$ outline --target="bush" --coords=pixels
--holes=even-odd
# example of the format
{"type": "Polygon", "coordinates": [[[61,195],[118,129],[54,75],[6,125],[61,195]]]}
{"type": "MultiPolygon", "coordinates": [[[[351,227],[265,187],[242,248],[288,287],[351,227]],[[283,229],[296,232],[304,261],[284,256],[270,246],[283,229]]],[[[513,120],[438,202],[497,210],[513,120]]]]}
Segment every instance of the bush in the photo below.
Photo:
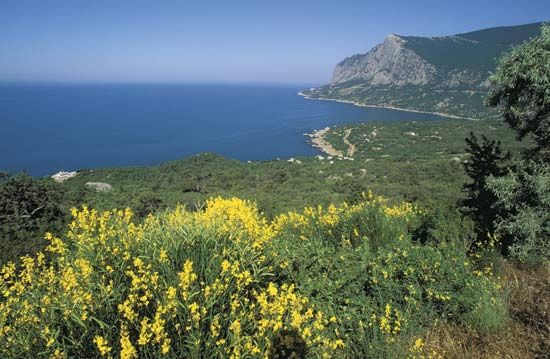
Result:
{"type": "Polygon", "coordinates": [[[327,210],[308,208],[302,214],[292,213],[278,217],[281,233],[272,242],[283,280],[290,280],[322,310],[335,318],[346,344],[346,351],[350,357],[368,357],[385,358],[402,357],[406,351],[422,351],[415,337],[438,321],[448,321],[484,332],[491,332],[503,325],[508,317],[500,287],[492,277],[491,267],[481,268],[467,256],[467,247],[460,237],[439,236],[443,227],[439,224],[432,234],[436,239],[424,243],[413,239],[411,234],[418,230],[420,217],[426,216],[425,212],[408,204],[388,207],[381,198],[372,198],[368,201],[352,206],[333,207],[327,210]]]}
{"type": "Polygon", "coordinates": [[[23,259],[20,267],[8,263],[0,272],[0,342],[0,356],[7,358],[26,356],[80,357],[234,357],[393,357],[422,354],[422,329],[438,321],[451,321],[485,330],[493,330],[505,315],[499,291],[489,272],[477,271],[466,255],[465,247],[453,242],[423,244],[412,240],[410,234],[418,225],[418,209],[409,204],[387,206],[384,200],[370,196],[361,204],[311,208],[282,215],[269,222],[261,216],[253,203],[237,199],[210,199],[202,212],[188,212],[183,207],[155,216],[148,216],[142,224],[134,224],[131,210],[99,213],[90,209],[72,210],[74,219],[63,239],[48,234],[50,262],[43,253],[23,259]]]}
{"type": "Polygon", "coordinates": [[[496,194],[498,205],[504,208],[506,212],[496,220],[496,231],[511,256],[523,262],[535,263],[550,259],[550,166],[546,164],[541,164],[534,162],[521,162],[516,169],[505,176],[489,178],[488,188],[496,194]]]}
{"type": "Polygon", "coordinates": [[[524,159],[505,169],[497,165],[501,157],[499,144],[484,138],[481,147],[473,135],[467,140],[472,163],[466,165],[466,169],[473,182],[464,186],[468,191],[468,197],[464,202],[477,226],[484,231],[489,232],[489,239],[496,232],[505,253],[524,262],[540,262],[550,258],[550,210],[550,179],[548,163],[550,156],[550,66],[550,25],[546,24],[542,26],[540,35],[517,47],[501,59],[495,73],[491,78],[492,88],[487,100],[488,105],[499,108],[503,119],[516,134],[518,141],[527,138],[533,140],[534,146],[521,152],[524,159]]]}
{"type": "Polygon", "coordinates": [[[13,177],[5,175],[4,179],[0,178],[0,265],[11,260],[18,260],[20,256],[34,253],[44,248],[47,244],[43,238],[46,231],[54,232],[62,231],[65,217],[61,209],[60,202],[61,194],[58,188],[51,185],[47,182],[34,179],[24,173],[13,177]]]}
{"type": "Polygon", "coordinates": [[[142,225],[133,224],[131,211],[109,211],[101,213],[85,208],[73,211],[74,219],[64,240],[48,235],[50,243],[47,250],[53,257],[51,263],[45,262],[43,253],[23,259],[19,274],[13,264],[3,267],[0,289],[4,296],[0,308],[0,353],[3,358],[34,355],[51,355],[59,357],[94,357],[114,355],[124,358],[141,357],[219,357],[264,356],[271,350],[274,337],[286,330],[307,343],[310,355],[330,355],[341,347],[325,316],[310,305],[308,299],[297,292],[294,284],[275,282],[271,261],[264,253],[265,244],[273,236],[270,227],[259,215],[253,204],[236,199],[228,200],[215,199],[208,202],[206,211],[191,213],[181,208],[157,217],[148,217],[142,225]]]}

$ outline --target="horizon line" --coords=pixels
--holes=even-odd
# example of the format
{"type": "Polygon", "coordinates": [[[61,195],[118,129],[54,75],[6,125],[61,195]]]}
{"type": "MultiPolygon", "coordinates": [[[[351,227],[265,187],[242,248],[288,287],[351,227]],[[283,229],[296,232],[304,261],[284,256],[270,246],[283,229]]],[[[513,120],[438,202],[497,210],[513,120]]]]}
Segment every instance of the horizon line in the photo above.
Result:
{"type": "Polygon", "coordinates": [[[217,81],[188,81],[184,80],[168,81],[140,81],[124,80],[126,81],[116,80],[99,81],[93,80],[22,80],[0,80],[0,85],[267,85],[283,85],[318,86],[323,84],[321,82],[279,81],[225,81],[221,80],[217,81]]]}

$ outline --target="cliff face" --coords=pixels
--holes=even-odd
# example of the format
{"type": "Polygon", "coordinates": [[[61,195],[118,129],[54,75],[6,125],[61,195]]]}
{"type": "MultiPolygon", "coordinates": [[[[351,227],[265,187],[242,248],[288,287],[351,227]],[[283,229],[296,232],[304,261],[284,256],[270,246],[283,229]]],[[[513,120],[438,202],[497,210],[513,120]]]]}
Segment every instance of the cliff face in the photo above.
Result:
{"type": "Polygon", "coordinates": [[[489,86],[489,76],[496,66],[498,58],[512,47],[537,35],[540,31],[541,22],[524,25],[493,28],[449,36],[431,37],[388,35],[382,43],[377,45],[364,54],[357,54],[347,58],[336,65],[330,84],[302,92],[306,97],[353,101],[361,104],[392,107],[431,112],[440,112],[462,117],[484,118],[495,115],[482,104],[489,86]]]}
{"type": "Polygon", "coordinates": [[[413,51],[409,49],[405,46],[406,40],[396,35],[389,34],[383,43],[376,46],[364,55],[355,55],[345,59],[336,66],[331,83],[340,83],[355,80],[361,80],[373,85],[385,85],[392,84],[399,85],[412,84],[416,85],[429,83],[436,71],[436,68],[423,59],[413,51]]]}

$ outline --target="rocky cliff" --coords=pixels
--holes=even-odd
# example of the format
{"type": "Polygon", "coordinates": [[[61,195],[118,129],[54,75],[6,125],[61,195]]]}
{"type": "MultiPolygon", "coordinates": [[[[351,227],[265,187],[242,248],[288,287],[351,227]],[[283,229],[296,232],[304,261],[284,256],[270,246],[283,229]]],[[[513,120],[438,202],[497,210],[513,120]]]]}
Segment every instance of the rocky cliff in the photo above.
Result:
{"type": "Polygon", "coordinates": [[[352,101],[361,104],[401,108],[421,111],[445,113],[455,116],[481,118],[495,115],[483,105],[483,99],[489,87],[489,76],[496,66],[497,59],[513,46],[539,34],[541,23],[523,25],[493,28],[449,36],[431,37],[403,36],[391,34],[386,37],[383,43],[377,45],[364,54],[357,54],[347,58],[337,64],[330,84],[302,92],[306,97],[352,101]]]}
{"type": "Polygon", "coordinates": [[[376,46],[365,54],[352,56],[341,61],[336,67],[333,74],[332,83],[340,83],[355,80],[360,80],[368,83],[372,85],[385,85],[392,84],[399,85],[412,84],[416,85],[428,83],[436,72],[436,68],[410,49],[406,48],[406,40],[396,35],[389,34],[383,43],[376,46]]]}

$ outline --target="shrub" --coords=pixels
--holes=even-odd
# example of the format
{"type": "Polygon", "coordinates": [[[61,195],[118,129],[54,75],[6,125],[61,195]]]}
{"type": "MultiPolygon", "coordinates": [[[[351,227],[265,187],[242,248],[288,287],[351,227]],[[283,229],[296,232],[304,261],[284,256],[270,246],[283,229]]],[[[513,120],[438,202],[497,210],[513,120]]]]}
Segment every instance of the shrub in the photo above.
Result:
{"type": "Polygon", "coordinates": [[[488,180],[488,188],[495,193],[498,205],[505,208],[506,212],[496,220],[496,232],[502,239],[511,256],[523,262],[529,262],[533,263],[540,262],[550,259],[550,166],[546,164],[541,164],[534,162],[521,162],[516,169],[505,176],[493,177],[488,180]]]}
{"type": "Polygon", "coordinates": [[[133,224],[130,210],[99,213],[85,209],[73,211],[74,219],[64,240],[48,235],[50,244],[47,250],[53,257],[49,264],[41,253],[34,258],[26,257],[19,271],[11,264],[3,268],[0,288],[3,298],[0,307],[0,340],[4,343],[0,349],[2,358],[31,354],[76,357],[120,356],[124,358],[141,357],[219,357],[264,356],[271,350],[274,337],[285,331],[304,341],[312,355],[330,354],[342,345],[329,329],[326,317],[310,305],[308,299],[297,292],[294,284],[275,282],[270,260],[264,253],[265,244],[272,236],[269,225],[260,217],[253,204],[237,199],[227,200],[215,199],[208,202],[206,211],[190,213],[181,208],[157,217],[150,216],[142,225],[133,224]]]}
{"type": "Polygon", "coordinates": [[[44,248],[47,244],[42,238],[47,230],[54,232],[61,231],[64,225],[64,215],[60,203],[61,194],[58,188],[51,185],[45,181],[37,180],[25,174],[14,176],[0,175],[0,265],[7,262],[18,258],[26,254],[32,254],[44,248]]]}
{"type": "Polygon", "coordinates": [[[407,203],[389,207],[383,199],[368,195],[364,202],[354,205],[307,208],[301,213],[291,212],[267,222],[253,203],[237,199],[210,199],[202,211],[190,212],[181,207],[157,216],[148,216],[142,224],[134,224],[131,210],[99,212],[90,209],[72,210],[74,219],[63,239],[48,234],[50,261],[43,253],[23,258],[20,266],[10,263],[0,271],[0,342],[0,355],[7,358],[25,356],[82,357],[261,357],[391,357],[422,354],[422,341],[418,337],[424,328],[438,321],[450,321],[486,330],[499,326],[503,307],[497,286],[488,271],[478,271],[467,257],[463,246],[447,241],[425,244],[411,240],[410,234],[418,225],[419,210],[407,203]]]}
{"type": "Polygon", "coordinates": [[[464,165],[465,170],[471,181],[463,185],[466,198],[460,202],[463,207],[463,212],[469,215],[475,224],[478,240],[483,243],[488,240],[488,236],[494,232],[494,221],[502,210],[496,204],[497,200],[495,194],[486,186],[487,180],[490,176],[502,176],[505,172],[504,162],[509,158],[509,154],[503,153],[500,147],[500,142],[490,140],[483,135],[480,142],[473,132],[470,137],[466,138],[467,146],[466,151],[469,155],[469,160],[464,165]]]}
{"type": "Polygon", "coordinates": [[[329,210],[306,208],[303,213],[290,213],[277,219],[285,224],[276,224],[283,228],[271,243],[284,280],[290,280],[322,310],[331,315],[338,324],[345,341],[347,353],[352,357],[367,357],[386,358],[399,357],[409,350],[422,352],[420,343],[413,338],[438,321],[448,321],[484,332],[493,331],[503,325],[507,318],[506,308],[499,284],[493,277],[491,267],[481,268],[467,255],[467,245],[457,236],[440,236],[443,226],[439,225],[431,234],[435,240],[423,243],[412,238],[419,225],[419,218],[426,215],[424,211],[409,205],[389,207],[379,198],[372,198],[368,201],[352,206],[333,207],[329,210]]]}

